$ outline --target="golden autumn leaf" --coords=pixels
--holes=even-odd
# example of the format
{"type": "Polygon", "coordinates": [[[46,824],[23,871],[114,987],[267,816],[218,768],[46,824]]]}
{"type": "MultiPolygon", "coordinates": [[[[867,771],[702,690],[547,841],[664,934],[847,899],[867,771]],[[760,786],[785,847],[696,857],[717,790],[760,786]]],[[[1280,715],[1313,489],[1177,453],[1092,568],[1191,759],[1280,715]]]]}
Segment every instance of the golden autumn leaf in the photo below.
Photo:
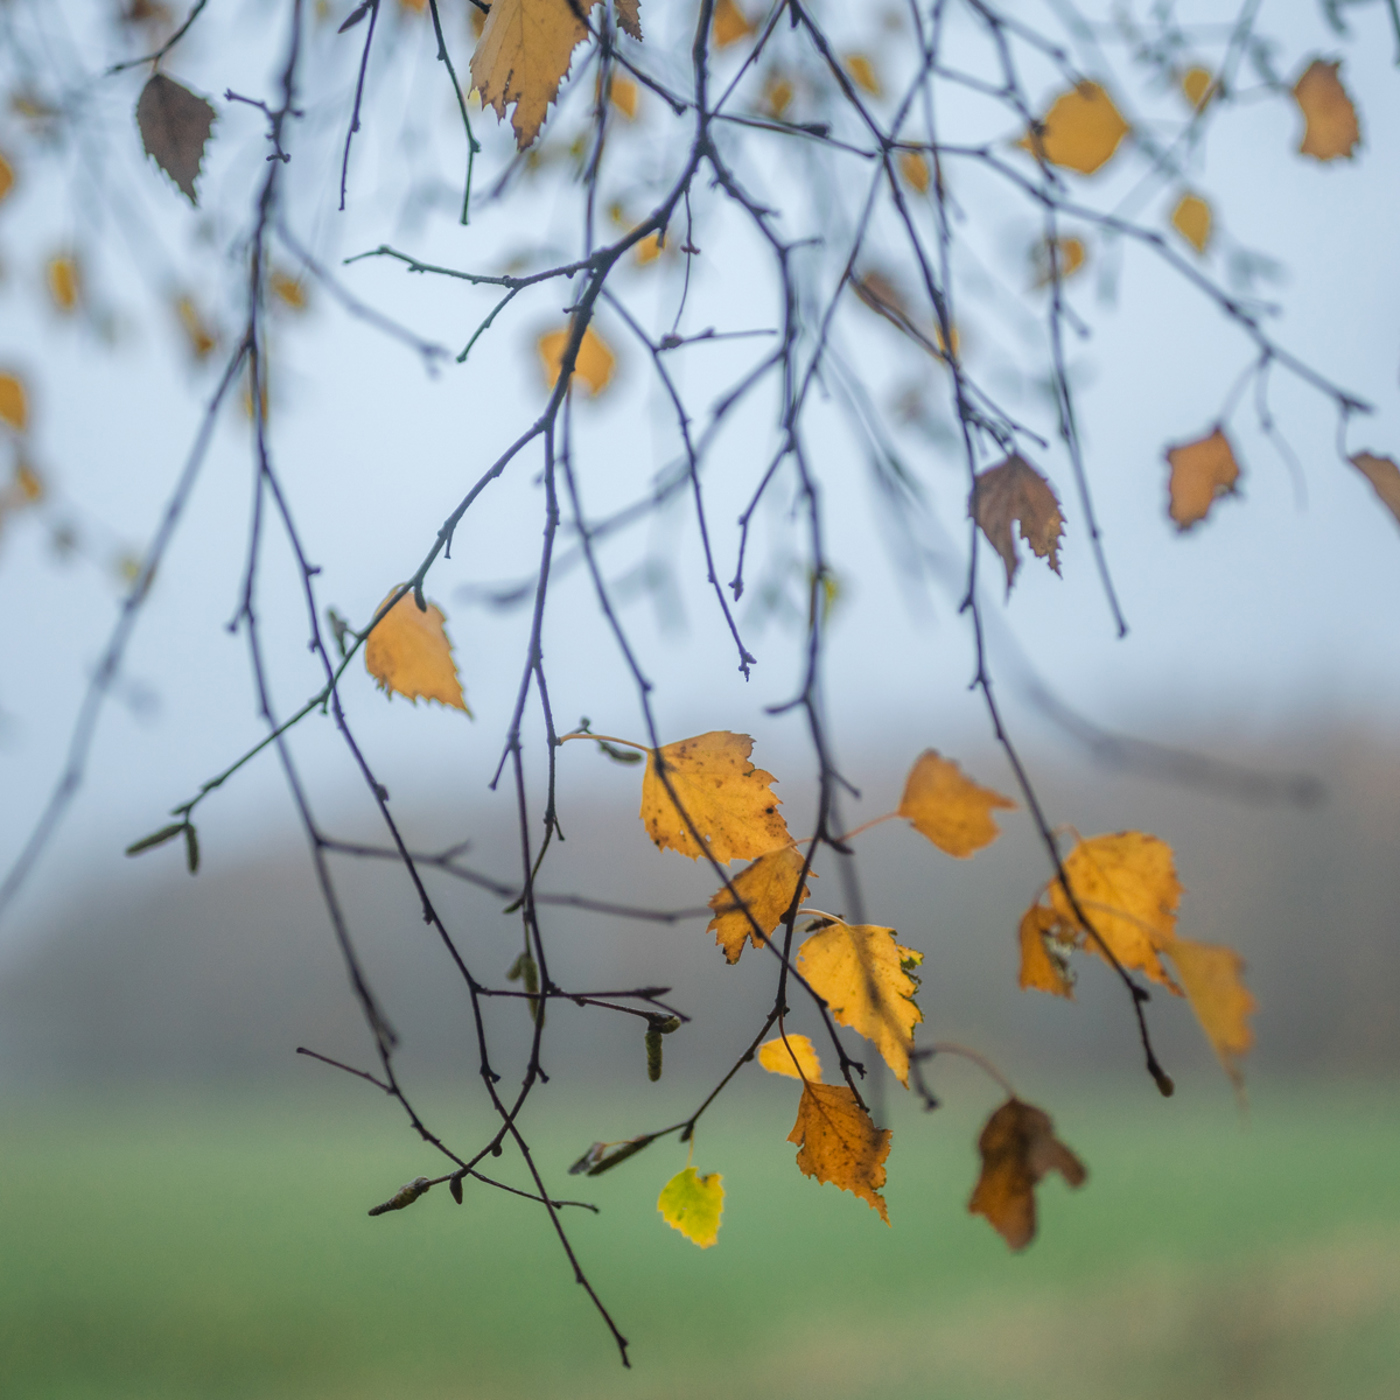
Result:
{"type": "Polygon", "coordinates": [[[1181,985],[1207,1037],[1226,1072],[1238,1087],[1243,1081],[1239,1061],[1253,1046],[1253,1034],[1246,1019],[1258,1009],[1254,999],[1243,983],[1244,960],[1231,948],[1178,938],[1168,950],[1181,985]]]}
{"type": "Polygon", "coordinates": [[[145,150],[172,179],[193,205],[197,203],[195,184],[216,113],[210,103],[161,73],[154,73],[142,90],[136,109],[136,119],[145,150]]]}
{"type": "Polygon", "coordinates": [[[276,299],[289,309],[296,312],[306,311],[308,305],[308,298],[306,286],[302,280],[282,270],[275,269],[268,275],[268,288],[276,299]]]}
{"type": "Polygon", "coordinates": [[[1210,70],[1198,64],[1187,69],[1180,77],[1180,87],[1189,104],[1195,109],[1200,110],[1214,92],[1214,78],[1210,70]]]}
{"type": "Polygon", "coordinates": [[[754,26],[739,7],[735,0],[715,0],[712,23],[712,35],[715,46],[722,49],[742,40],[753,32],[754,26]]]}
{"type": "Polygon", "coordinates": [[[17,432],[24,432],[27,427],[29,414],[27,394],[23,383],[18,376],[12,373],[0,371],[0,420],[17,432]]]}
{"type": "MultiPolygon", "coordinates": [[[[749,938],[757,948],[762,942],[752,926],[755,921],[765,935],[772,932],[791,906],[804,863],[803,855],[796,846],[786,846],[762,855],[732,879],[734,890],[749,910],[736,903],[728,888],[720,888],[708,903],[717,915],[706,928],[714,931],[730,965],[737,962],[749,938]]],[[[804,883],[799,903],[809,898],[809,891],[804,883]]]]}
{"type": "Polygon", "coordinates": [[[909,1059],[914,1027],[923,1020],[922,1013],[912,998],[918,993],[919,981],[910,973],[923,962],[923,954],[897,944],[894,929],[871,925],[851,925],[835,920],[806,940],[798,951],[795,966],[813,990],[827,1002],[834,1019],[872,1041],[898,1080],[907,1087],[909,1059]]]}
{"type": "Polygon", "coordinates": [[[982,787],[963,774],[958,764],[929,749],[922,754],[909,772],[898,812],[939,849],[956,858],[967,858],[1000,836],[1000,830],[991,814],[994,809],[1014,809],[1017,804],[995,791],[982,787]]]}
{"type": "Polygon", "coordinates": [[[1019,984],[1022,989],[1037,989],[1069,999],[1073,999],[1073,980],[1068,965],[1068,957],[1074,938],[1073,930],[1068,929],[1057,912],[1038,903],[1029,908],[1023,916],[1018,930],[1021,956],[1019,984]]]}
{"type": "Polygon", "coordinates": [[[777,809],[781,802],[770,790],[775,777],[748,762],[753,743],[752,737],[727,731],[713,731],[649,751],[643,780],[640,816],[654,843],[661,849],[672,849],[697,860],[705,852],[724,865],[735,859],[751,860],[791,843],[785,820],[777,809]],[[663,765],[676,797],[706,845],[700,847],[660,776],[657,765],[663,765]]]}
{"type": "Polygon", "coordinates": [[[1012,1097],[990,1116],[979,1137],[978,1146],[982,1161],[981,1172],[968,1206],[969,1213],[984,1215],[1013,1250],[1024,1249],[1036,1234],[1035,1186],[1052,1170],[1059,1171],[1072,1188],[1082,1185],[1088,1174],[1077,1156],[1055,1137],[1051,1118],[1040,1109],[1012,1097]]]}
{"type": "MultiPolygon", "coordinates": [[[[609,386],[615,366],[615,357],[609,347],[590,325],[585,330],[576,355],[574,377],[583,381],[592,397],[596,397],[609,386]]],[[[538,342],[538,349],[548,387],[553,389],[561,371],[563,358],[571,332],[569,327],[542,334],[538,342]]]]}
{"type": "Polygon", "coordinates": [[[1175,207],[1171,216],[1171,224],[1200,254],[1205,252],[1211,237],[1213,220],[1210,205],[1201,197],[1190,193],[1183,195],[1175,207]]]}
{"type": "Polygon", "coordinates": [[[927,159],[918,151],[903,151],[898,155],[897,164],[900,174],[907,184],[919,194],[925,194],[929,190],[931,182],[931,171],[927,159]]]}
{"type": "Polygon", "coordinates": [[[788,1034],[761,1045],[758,1054],[760,1066],[769,1072],[820,1084],[822,1080],[820,1060],[808,1036],[800,1034],[788,1034]]]}
{"type": "Polygon", "coordinates": [[[877,97],[882,96],[883,88],[873,61],[868,55],[861,53],[849,53],[842,60],[842,65],[856,86],[870,95],[877,97]]]}
{"type": "Polygon", "coordinates": [[[796,1162],[802,1172],[822,1183],[833,1183],[867,1201],[888,1225],[889,1219],[885,1201],[878,1192],[886,1181],[885,1161],[889,1154],[892,1132],[876,1128],[850,1088],[844,1085],[831,1086],[808,1081],[804,1085],[797,1121],[787,1140],[799,1146],[796,1162]]]}
{"type": "Polygon", "coordinates": [[[713,1173],[702,1176],[692,1167],[687,1167],[670,1180],[662,1190],[658,1199],[657,1208],[666,1223],[704,1250],[715,1244],[720,1226],[724,1197],[721,1174],[713,1173]]]}
{"type": "Polygon", "coordinates": [[[1359,452],[1349,458],[1350,463],[1367,478],[1380,500],[1400,524],[1400,468],[1393,459],[1365,452],[1359,452]]]}
{"type": "Polygon", "coordinates": [[[636,120],[640,98],[640,89],[636,82],[620,75],[614,75],[610,84],[609,98],[612,105],[629,120],[636,120]]]}
{"type": "Polygon", "coordinates": [[[642,239],[636,244],[633,251],[634,259],[639,266],[645,266],[655,261],[661,257],[663,249],[659,233],[653,232],[642,239]]]}
{"type": "MultiPolygon", "coordinates": [[[[1157,954],[1175,941],[1176,912],[1182,892],[1170,845],[1156,837],[1136,830],[1081,839],[1063,862],[1065,874],[1077,901],[1096,932],[1124,968],[1143,971],[1150,979],[1176,989],[1157,954]]],[[[1049,888],[1050,906],[1066,929],[1088,935],[1075,913],[1062,884],[1057,878],[1049,888]]],[[[1087,937],[1084,948],[1104,955],[1097,939],[1087,937]]]]}
{"type": "Polygon", "coordinates": [[[1082,239],[1074,236],[1068,236],[1055,240],[1055,266],[1052,267],[1049,241],[1042,241],[1034,246],[1031,255],[1035,270],[1035,286],[1042,287],[1052,284],[1057,270],[1061,281],[1067,280],[1083,268],[1087,257],[1087,249],[1082,239]]]}
{"type": "Polygon", "coordinates": [[[430,602],[426,611],[420,611],[411,590],[396,603],[370,634],[365,644],[365,661],[368,672],[388,695],[399,693],[415,703],[419,697],[471,713],[466,705],[442,611],[430,602]]]}
{"type": "Polygon", "coordinates": [[[174,308],[177,318],[186,337],[190,352],[196,361],[203,361],[218,346],[217,332],[210,328],[193,299],[188,294],[176,297],[174,308]]]}
{"type": "Polygon", "coordinates": [[[1,151],[0,154],[0,203],[12,192],[15,181],[13,166],[1,151]]]}
{"type": "Polygon", "coordinates": [[[1240,471],[1230,443],[1220,426],[1203,438],[1168,449],[1165,455],[1170,467],[1169,490],[1169,513],[1179,531],[1185,531],[1206,517],[1217,499],[1235,493],[1240,471]]]}
{"type": "Polygon", "coordinates": [[[514,105],[511,121],[519,150],[528,147],[535,139],[571,63],[573,49],[586,38],[588,31],[567,0],[494,0],[470,65],[471,77],[484,106],[490,106],[503,121],[508,106],[514,105]]]}
{"type": "Polygon", "coordinates": [[[42,500],[46,493],[45,483],[36,470],[28,462],[21,461],[16,464],[14,479],[14,491],[20,501],[27,505],[35,504],[42,500]]]}
{"type": "Polygon", "coordinates": [[[764,114],[776,119],[781,119],[790,105],[795,95],[794,85],[790,79],[780,72],[769,73],[765,81],[760,105],[760,109],[764,114]]]}
{"type": "Polygon", "coordinates": [[[1060,572],[1058,550],[1064,524],[1058,501],[1048,481],[1019,454],[1013,453],[1000,463],[976,475],[969,512],[1001,559],[1005,568],[1008,594],[1019,566],[1019,556],[1012,525],[1019,525],[1020,535],[1037,557],[1045,559],[1056,574],[1060,572]]]}
{"type": "Polygon", "coordinates": [[[1356,109],[1339,78],[1340,62],[1314,59],[1295,83],[1293,95],[1305,119],[1305,130],[1298,149],[1300,153],[1324,162],[1344,157],[1352,158],[1361,138],[1356,109]]]}
{"type": "Polygon", "coordinates": [[[64,314],[71,314],[77,309],[81,296],[81,276],[76,258],[69,254],[56,254],[47,261],[45,269],[46,282],[50,297],[55,307],[64,314]]]}
{"type": "Polygon", "coordinates": [[[1048,163],[1088,174],[1096,172],[1114,155],[1130,128],[1104,88],[1097,83],[1086,80],[1056,98],[1040,124],[1040,130],[1027,133],[1018,143],[1021,148],[1044,158],[1048,163]]]}

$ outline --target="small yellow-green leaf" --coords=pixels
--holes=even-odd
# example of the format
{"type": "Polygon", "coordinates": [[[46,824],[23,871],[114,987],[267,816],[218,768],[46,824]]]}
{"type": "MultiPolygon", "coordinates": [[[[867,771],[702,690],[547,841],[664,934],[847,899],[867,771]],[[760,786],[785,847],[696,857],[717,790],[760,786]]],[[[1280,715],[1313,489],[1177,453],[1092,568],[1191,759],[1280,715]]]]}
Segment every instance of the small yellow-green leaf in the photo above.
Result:
{"type": "Polygon", "coordinates": [[[724,1194],[721,1175],[716,1173],[700,1176],[693,1167],[687,1167],[668,1182],[659,1195],[657,1207],[666,1223],[704,1250],[716,1243],[723,1208],[724,1194]]]}

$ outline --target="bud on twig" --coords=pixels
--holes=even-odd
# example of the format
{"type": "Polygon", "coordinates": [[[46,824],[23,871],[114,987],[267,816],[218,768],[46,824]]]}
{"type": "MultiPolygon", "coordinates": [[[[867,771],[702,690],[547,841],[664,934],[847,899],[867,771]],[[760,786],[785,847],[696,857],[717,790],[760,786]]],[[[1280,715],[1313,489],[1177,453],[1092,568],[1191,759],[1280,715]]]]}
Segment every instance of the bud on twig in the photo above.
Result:
{"type": "Polygon", "coordinates": [[[425,1177],[418,1177],[400,1188],[389,1200],[368,1210],[369,1216],[376,1216],[392,1211],[401,1210],[412,1204],[430,1189],[431,1181],[425,1177]]]}

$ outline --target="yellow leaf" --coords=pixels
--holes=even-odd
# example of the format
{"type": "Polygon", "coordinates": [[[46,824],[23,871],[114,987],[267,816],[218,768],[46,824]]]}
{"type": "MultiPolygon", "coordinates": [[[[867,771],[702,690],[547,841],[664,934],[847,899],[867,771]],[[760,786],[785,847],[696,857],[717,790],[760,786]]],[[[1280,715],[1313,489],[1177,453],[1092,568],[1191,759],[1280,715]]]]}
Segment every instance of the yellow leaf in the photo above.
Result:
{"type": "Polygon", "coordinates": [[[820,1060],[808,1037],[801,1034],[788,1034],[763,1044],[758,1051],[758,1059],[761,1067],[772,1073],[804,1080],[811,1083],[822,1083],[822,1074],[820,1060]]]}
{"type": "Polygon", "coordinates": [[[1305,130],[1298,149],[1300,153],[1324,162],[1343,157],[1352,158],[1361,138],[1355,107],[1339,79],[1340,62],[1314,59],[1295,84],[1293,95],[1305,119],[1305,130]]]}
{"type": "Polygon", "coordinates": [[[1085,264],[1087,253],[1085,245],[1079,237],[1069,236],[1055,240],[1055,267],[1052,268],[1048,242],[1039,242],[1032,250],[1032,259],[1036,272],[1036,287],[1045,287],[1053,282],[1056,269],[1062,282],[1077,273],[1085,264]]]}
{"type": "Polygon", "coordinates": [[[764,85],[760,110],[776,119],[782,118],[792,102],[795,92],[792,81],[781,72],[773,72],[768,75],[764,85]]]}
{"type": "MultiPolygon", "coordinates": [[[[771,934],[791,906],[804,863],[803,854],[794,846],[787,846],[764,854],[738,874],[732,881],[734,889],[763,933],[771,934]]],[[[761,943],[748,916],[726,888],[721,888],[708,903],[717,915],[706,928],[716,932],[716,942],[724,949],[729,964],[737,962],[749,937],[757,948],[761,943]]],[[[804,883],[800,903],[810,896],[804,883]]]]}
{"type": "Polygon", "coordinates": [[[401,694],[415,703],[420,697],[471,713],[466,705],[441,610],[430,602],[426,611],[419,610],[412,590],[403,596],[371,632],[365,644],[365,666],[384,692],[401,694]]]}
{"type": "Polygon", "coordinates": [[[634,247],[634,257],[638,265],[647,265],[657,260],[663,252],[659,233],[653,232],[642,239],[634,247]]]}
{"type": "Polygon", "coordinates": [[[1235,493],[1239,470],[1231,445],[1221,428],[1217,427],[1204,438],[1168,449],[1165,455],[1170,467],[1169,492],[1169,515],[1180,531],[1184,531],[1205,518],[1218,498],[1235,493]]]}
{"type": "Polygon", "coordinates": [[[1022,989],[1037,989],[1069,999],[1073,999],[1073,982],[1068,966],[1068,957],[1072,940],[1067,941],[1061,936],[1067,931],[1064,923],[1056,912],[1037,903],[1029,908],[1023,916],[1019,928],[1021,959],[1019,982],[1022,989]]]}
{"type": "Polygon", "coordinates": [[[877,1129],[848,1086],[806,1082],[803,1089],[797,1120],[788,1140],[800,1147],[796,1160],[800,1170],[820,1182],[835,1184],[863,1199],[889,1224],[888,1211],[879,1190],[886,1182],[885,1161],[889,1154],[892,1132],[877,1129]]]}
{"type": "Polygon", "coordinates": [[[869,925],[850,925],[836,919],[802,943],[795,966],[815,992],[827,1002],[834,1019],[873,1042],[898,1080],[907,1087],[909,1058],[914,1028],[924,1017],[912,998],[917,994],[919,982],[910,972],[922,962],[922,953],[898,945],[892,928],[869,925]]]}
{"type": "Polygon", "coordinates": [[[1242,982],[1244,960],[1233,950],[1225,946],[1209,945],[1179,938],[1168,949],[1180,982],[1205,1033],[1226,1072],[1237,1086],[1243,1082],[1238,1061],[1253,1047],[1253,1033],[1246,1020],[1257,1008],[1254,999],[1242,982]]]}
{"type": "Polygon", "coordinates": [[[1361,451],[1350,458],[1351,464],[1366,477],[1382,502],[1400,524],[1400,469],[1393,459],[1361,451]]]}
{"type": "Polygon", "coordinates": [[[203,361],[218,345],[217,335],[206,323],[196,304],[190,296],[182,295],[177,298],[174,305],[175,312],[188,341],[190,352],[196,361],[203,361]]]}
{"type": "Polygon", "coordinates": [[[992,1114],[979,1137],[978,1146],[982,1161],[981,1173],[968,1207],[970,1213],[984,1215],[1015,1251],[1029,1244],[1037,1231],[1034,1188],[1050,1170],[1057,1170],[1073,1188],[1082,1185],[1088,1173],[1076,1155],[1054,1136],[1052,1120],[1042,1110],[1011,1097],[992,1114]]]}
{"type": "Polygon", "coordinates": [[[872,59],[863,53],[852,53],[845,56],[842,61],[843,66],[855,85],[870,95],[877,97],[881,96],[883,89],[872,59]]]}
{"type": "Polygon", "coordinates": [[[26,430],[29,415],[27,394],[22,382],[15,374],[0,371],[0,420],[19,433],[26,430]]]}
{"type": "Polygon", "coordinates": [[[753,859],[791,843],[785,820],[777,809],[781,802],[771,791],[774,775],[754,767],[748,760],[754,743],[750,736],[724,731],[713,731],[649,751],[642,787],[641,818],[657,848],[675,850],[696,860],[707,852],[722,865],[737,859],[753,859]],[[665,786],[657,769],[662,764],[676,797],[706,845],[701,848],[665,786]]]}
{"type": "Polygon", "coordinates": [[[1054,573],[1060,574],[1058,551],[1064,523],[1054,491],[1046,479],[1020,455],[1013,453],[1000,463],[976,475],[970,503],[970,513],[1002,560],[1006,575],[1008,596],[1020,563],[1012,525],[1019,525],[1020,535],[1038,558],[1046,559],[1054,573]]]}
{"type": "Polygon", "coordinates": [[[907,184],[919,194],[927,193],[931,182],[931,171],[927,160],[920,152],[904,151],[899,154],[897,162],[900,173],[907,184]]]}
{"type": "Polygon", "coordinates": [[[472,82],[479,92],[483,106],[491,106],[503,121],[508,106],[515,105],[511,120],[519,150],[528,147],[535,139],[571,63],[573,49],[588,35],[585,27],[567,0],[494,0],[470,65],[472,82]]]}
{"type": "MultiPolygon", "coordinates": [[[[1157,955],[1174,944],[1176,913],[1182,891],[1169,844],[1154,836],[1134,830],[1082,839],[1062,862],[1071,888],[1092,927],[1126,969],[1143,971],[1149,978],[1177,990],[1157,955]]],[[[1087,935],[1058,879],[1049,886],[1050,906],[1066,929],[1087,935]]],[[[1104,957],[1098,940],[1088,937],[1082,946],[1104,957]]]]}
{"type": "Polygon", "coordinates": [[[619,75],[613,75],[609,94],[611,103],[629,120],[635,120],[637,114],[640,97],[640,91],[637,83],[630,79],[619,75]]]}
{"type": "Polygon", "coordinates": [[[1203,198],[1193,194],[1182,195],[1171,216],[1172,226],[1200,253],[1204,253],[1210,240],[1212,229],[1212,214],[1210,206],[1203,198]]]}
{"type": "Polygon", "coordinates": [[[721,1175],[716,1173],[700,1176],[693,1167],[688,1167],[670,1180],[659,1195],[657,1207],[666,1223],[703,1249],[716,1244],[723,1208],[724,1194],[721,1175]]]}
{"type": "Polygon", "coordinates": [[[743,39],[753,32],[754,27],[735,2],[735,0],[717,0],[713,10],[712,29],[713,42],[717,48],[725,48],[743,39]]]}
{"type": "Polygon", "coordinates": [[[1021,148],[1042,157],[1049,163],[1087,174],[1097,172],[1114,154],[1130,128],[1103,87],[1087,79],[1056,98],[1040,125],[1041,130],[1030,132],[1017,143],[1021,148]]]}
{"type": "Polygon", "coordinates": [[[428,0],[399,0],[400,8],[406,12],[422,14],[428,9],[428,0]]]}
{"type": "MultiPolygon", "coordinates": [[[[584,332],[575,361],[575,377],[582,380],[588,387],[590,396],[595,397],[609,386],[615,366],[615,358],[611,350],[590,325],[584,332]]],[[[548,387],[554,388],[561,371],[563,358],[571,333],[569,327],[543,334],[538,341],[538,351],[541,358],[548,387]]]]}
{"type": "Polygon", "coordinates": [[[1210,70],[1198,65],[1188,69],[1181,75],[1180,82],[1181,89],[1187,100],[1194,109],[1201,110],[1213,92],[1214,79],[1210,70]]]}
{"type": "Polygon", "coordinates": [[[281,270],[273,270],[268,277],[268,286],[273,295],[288,308],[297,312],[306,311],[308,304],[306,288],[302,281],[281,270]]]}
{"type": "Polygon", "coordinates": [[[13,188],[15,181],[13,166],[3,153],[0,153],[0,201],[4,200],[10,193],[13,188]]]}
{"type": "Polygon", "coordinates": [[[25,504],[34,504],[42,500],[46,493],[45,484],[34,468],[24,461],[20,461],[15,467],[15,490],[20,500],[25,504]]]}
{"type": "Polygon", "coordinates": [[[1015,809],[1016,803],[994,791],[981,787],[963,774],[956,762],[945,759],[931,748],[921,755],[909,773],[898,812],[939,849],[954,857],[967,858],[996,839],[1000,830],[991,814],[994,809],[1015,809]]]}
{"type": "Polygon", "coordinates": [[[51,257],[46,264],[46,280],[51,299],[58,310],[69,315],[76,310],[81,296],[81,280],[76,258],[67,254],[58,254],[51,257]]]}

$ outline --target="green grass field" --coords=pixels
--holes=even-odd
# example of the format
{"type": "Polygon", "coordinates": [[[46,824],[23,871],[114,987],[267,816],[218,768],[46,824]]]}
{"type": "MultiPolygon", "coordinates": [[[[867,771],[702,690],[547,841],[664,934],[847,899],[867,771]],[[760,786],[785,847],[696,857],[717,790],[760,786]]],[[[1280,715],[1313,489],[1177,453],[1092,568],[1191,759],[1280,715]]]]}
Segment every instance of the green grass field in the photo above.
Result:
{"type": "MultiPolygon", "coordinates": [[[[1020,1257],[964,1208],[977,1169],[972,1144],[990,1101],[959,1100],[933,1116],[896,1116],[887,1230],[862,1202],[799,1176],[786,1141],[797,1096],[776,1080],[721,1108],[700,1134],[694,1165],[723,1173],[728,1196],[719,1245],[703,1253],[664,1226],[654,1208],[659,1187],[684,1164],[684,1149],[665,1142],[597,1181],[567,1177],[562,1170],[595,1136],[619,1136],[658,1120],[640,1106],[572,1105],[534,1133],[557,1190],[598,1202],[602,1215],[571,1212],[573,1235],[591,1277],[633,1343],[634,1370],[626,1374],[536,1206],[477,1186],[459,1209],[441,1188],[405,1212],[369,1219],[365,1209],[434,1163],[372,1092],[338,1080],[316,1099],[110,1096],[0,1107],[0,1390],[7,1400],[208,1397],[224,1400],[437,1400],[441,1397],[937,1397],[952,1400],[1238,1397],[1393,1397],[1400,1393],[1400,1087],[1334,1086],[1259,1092],[1243,1124],[1220,1085],[1200,1085],[1163,1104],[1139,1086],[1069,1090],[1046,1104],[1092,1174],[1077,1194],[1055,1179],[1042,1188],[1041,1238],[1020,1257]]],[[[444,1116],[471,1137],[472,1113],[445,1100],[444,1116]]]]}

